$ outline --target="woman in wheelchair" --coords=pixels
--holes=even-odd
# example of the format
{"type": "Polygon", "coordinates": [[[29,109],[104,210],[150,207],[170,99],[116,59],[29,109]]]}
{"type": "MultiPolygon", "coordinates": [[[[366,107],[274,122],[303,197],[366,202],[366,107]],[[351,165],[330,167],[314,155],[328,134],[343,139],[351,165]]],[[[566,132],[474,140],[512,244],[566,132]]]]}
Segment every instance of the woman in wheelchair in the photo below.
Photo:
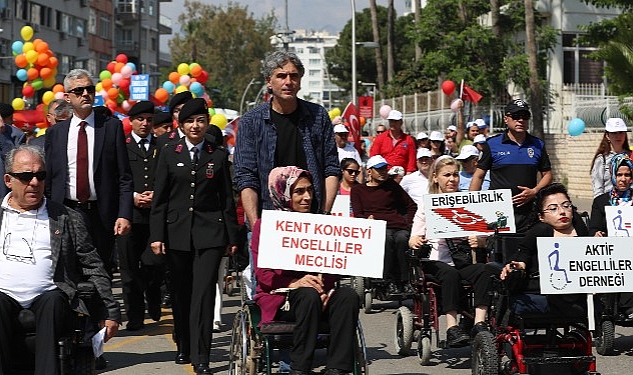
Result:
{"type": "Polygon", "coordinates": [[[514,260],[505,265],[501,272],[500,278],[507,281],[512,293],[510,299],[514,312],[519,315],[528,313],[564,315],[572,317],[586,317],[586,299],[585,295],[572,294],[568,295],[541,295],[538,277],[538,268],[537,237],[565,237],[588,236],[588,230],[581,217],[577,214],[564,185],[557,183],[553,183],[546,186],[537,193],[534,204],[533,213],[533,223],[519,243],[517,253],[514,260]]]}
{"type": "MultiPolygon", "coordinates": [[[[353,371],[355,330],[358,318],[359,298],[351,288],[334,288],[338,277],[333,275],[317,275],[301,272],[261,268],[257,267],[257,258],[261,223],[258,219],[253,229],[252,248],[257,284],[257,292],[255,300],[261,309],[261,324],[276,320],[283,321],[291,321],[296,323],[293,335],[293,346],[291,352],[291,374],[299,375],[310,374],[320,323],[324,321],[328,321],[330,338],[327,354],[327,375],[347,374],[353,371]],[[279,288],[290,288],[287,293],[275,293],[279,288]]],[[[313,195],[313,187],[312,178],[308,171],[292,166],[274,168],[270,173],[268,182],[271,199],[277,210],[292,211],[310,213],[313,195]]]]}
{"type": "MultiPolygon", "coordinates": [[[[629,237],[633,236],[633,231],[625,227],[623,219],[621,215],[616,216],[613,222],[608,224],[606,218],[605,207],[610,206],[615,206],[620,207],[633,205],[633,189],[630,187],[633,182],[633,162],[627,154],[617,154],[611,158],[610,169],[611,181],[613,186],[611,190],[596,197],[593,202],[592,206],[591,219],[589,225],[589,235],[599,237],[607,236],[608,231],[607,228],[611,227],[611,236],[625,236],[629,237]]],[[[619,310],[623,311],[624,315],[627,320],[633,320],[633,293],[619,293],[617,305],[619,310]]]]}
{"type": "MultiPolygon", "coordinates": [[[[473,338],[478,332],[488,329],[485,319],[490,300],[488,292],[491,281],[490,275],[483,263],[468,264],[458,269],[455,265],[451,255],[452,249],[459,247],[466,248],[469,252],[471,247],[478,247],[480,239],[474,235],[469,238],[437,239],[426,239],[426,219],[423,204],[420,204],[415,216],[409,242],[410,248],[417,249],[427,242],[432,247],[429,257],[430,261],[424,262],[422,271],[433,275],[441,283],[441,291],[443,312],[446,316],[447,328],[447,342],[449,346],[459,346],[469,344],[471,334],[473,338]],[[457,316],[460,309],[460,295],[462,291],[462,279],[473,285],[475,301],[475,324],[470,335],[459,326],[457,316]]],[[[429,187],[429,194],[437,194],[457,192],[459,184],[459,168],[455,159],[446,155],[438,158],[431,167],[431,180],[429,187]]]]}

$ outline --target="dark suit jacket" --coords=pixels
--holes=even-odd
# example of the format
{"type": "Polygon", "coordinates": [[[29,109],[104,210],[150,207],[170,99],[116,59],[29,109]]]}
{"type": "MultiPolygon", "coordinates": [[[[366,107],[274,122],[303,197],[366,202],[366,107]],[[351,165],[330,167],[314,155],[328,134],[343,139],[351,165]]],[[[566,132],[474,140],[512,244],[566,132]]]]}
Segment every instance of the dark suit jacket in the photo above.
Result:
{"type": "MultiPolygon", "coordinates": [[[[5,171],[5,163],[4,163],[6,156],[10,150],[21,144],[25,143],[25,134],[19,129],[14,126],[7,124],[6,123],[1,133],[0,131],[0,174],[4,175],[5,171]]],[[[0,197],[4,197],[9,191],[8,187],[4,183],[0,183],[0,197]]]]}
{"type": "Polygon", "coordinates": [[[44,151],[45,145],[45,134],[42,135],[32,139],[28,142],[29,145],[41,147],[44,151]]]}
{"type": "Polygon", "coordinates": [[[601,231],[605,233],[608,232],[606,220],[605,206],[611,206],[610,199],[611,193],[610,191],[597,196],[593,200],[590,219],[589,228],[589,235],[594,236],[596,232],[601,231]]]}
{"type": "MultiPolygon", "coordinates": [[[[76,295],[77,286],[80,281],[87,279],[94,284],[105,308],[103,316],[94,317],[98,319],[108,319],[120,322],[121,318],[119,305],[113,297],[111,290],[111,281],[97,252],[90,240],[86,226],[80,214],[74,210],[47,199],[47,206],[50,228],[50,242],[52,254],[52,266],[54,270],[53,281],[67,296],[72,309],[85,314],[89,314],[87,307],[76,295]]],[[[0,206],[0,226],[2,222],[4,210],[0,206]]]]}
{"type": "Polygon", "coordinates": [[[160,153],[156,174],[153,203],[150,218],[150,242],[161,241],[165,243],[167,249],[186,251],[224,246],[238,243],[238,228],[232,190],[227,154],[224,149],[216,148],[208,141],[204,142],[199,158],[198,167],[194,168],[185,142],[183,138],[177,143],[163,149],[160,153]]]}
{"type": "MultiPolygon", "coordinates": [[[[151,137],[148,150],[144,152],[137,144],[131,134],[126,137],[126,148],[133,180],[134,193],[139,193],[154,190],[154,182],[156,166],[158,159],[156,137],[151,137]]],[[[149,224],[149,220],[150,208],[140,208],[134,205],[133,210],[133,218],[132,223],[141,224],[149,224]]]]}
{"type": "MultiPolygon", "coordinates": [[[[111,117],[107,118],[95,112],[94,156],[93,165],[95,190],[96,188],[99,215],[106,228],[113,227],[117,218],[124,218],[132,220],[133,195],[133,183],[126,149],[122,123],[117,119],[111,117]]],[[[68,177],[68,164],[67,151],[70,120],[65,120],[48,129],[45,143],[47,176],[46,181],[46,196],[55,202],[62,203],[66,196],[66,184],[68,177]]]]}

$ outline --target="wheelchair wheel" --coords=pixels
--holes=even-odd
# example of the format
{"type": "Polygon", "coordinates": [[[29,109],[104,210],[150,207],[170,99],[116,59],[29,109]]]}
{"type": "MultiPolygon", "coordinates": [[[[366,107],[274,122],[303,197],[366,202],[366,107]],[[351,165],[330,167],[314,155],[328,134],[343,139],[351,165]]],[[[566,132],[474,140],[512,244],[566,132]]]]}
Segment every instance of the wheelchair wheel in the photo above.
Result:
{"type": "Polygon", "coordinates": [[[430,362],[431,354],[431,341],[430,337],[425,334],[420,333],[418,337],[418,341],[417,354],[419,359],[420,365],[426,365],[430,362]]]}
{"type": "Polygon", "coordinates": [[[477,334],[472,345],[472,375],[497,375],[499,371],[499,359],[495,343],[495,339],[491,332],[485,331],[477,334]]]}
{"type": "Polygon", "coordinates": [[[613,355],[614,350],[613,349],[614,344],[615,326],[614,322],[610,320],[605,320],[600,323],[600,336],[595,339],[596,351],[601,355],[605,356],[609,356],[613,355]]]}
{"type": "Polygon", "coordinates": [[[354,290],[358,296],[361,303],[364,301],[365,287],[365,281],[363,277],[359,277],[357,276],[352,278],[352,286],[354,290]]]}
{"type": "Polygon", "coordinates": [[[360,320],[358,320],[356,329],[356,333],[357,337],[355,355],[354,368],[353,375],[368,375],[369,371],[368,367],[369,363],[367,359],[366,346],[363,330],[360,320]]]}
{"type": "Polygon", "coordinates": [[[396,312],[396,323],[395,330],[394,345],[398,354],[404,356],[409,356],[413,338],[413,315],[407,306],[401,306],[396,312]]]}
{"type": "Polygon", "coordinates": [[[364,313],[368,314],[372,312],[372,303],[373,299],[372,292],[370,291],[366,291],[364,294],[364,303],[363,305],[364,309],[364,313]]]}
{"type": "Polygon", "coordinates": [[[255,368],[252,358],[250,358],[251,350],[251,341],[248,334],[248,319],[243,310],[239,310],[236,314],[232,330],[229,357],[229,369],[228,373],[231,375],[256,375],[255,368]]]}

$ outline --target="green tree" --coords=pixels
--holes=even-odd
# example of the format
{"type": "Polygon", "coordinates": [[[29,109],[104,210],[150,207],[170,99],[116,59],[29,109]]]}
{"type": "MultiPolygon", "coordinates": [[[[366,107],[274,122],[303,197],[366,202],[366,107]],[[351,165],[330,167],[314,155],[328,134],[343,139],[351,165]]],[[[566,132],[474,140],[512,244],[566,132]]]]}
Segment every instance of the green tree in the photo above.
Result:
{"type": "Polygon", "coordinates": [[[182,28],[169,43],[174,66],[168,71],[173,71],[180,62],[197,62],[210,74],[205,86],[216,107],[238,108],[243,91],[251,79],[260,77],[261,60],[273,49],[269,41],[269,36],[274,34],[276,19],[274,15],[265,15],[257,19],[248,11],[248,7],[229,1],[226,5],[220,6],[204,4],[200,1],[185,0],[183,13],[178,18],[182,28]]]}

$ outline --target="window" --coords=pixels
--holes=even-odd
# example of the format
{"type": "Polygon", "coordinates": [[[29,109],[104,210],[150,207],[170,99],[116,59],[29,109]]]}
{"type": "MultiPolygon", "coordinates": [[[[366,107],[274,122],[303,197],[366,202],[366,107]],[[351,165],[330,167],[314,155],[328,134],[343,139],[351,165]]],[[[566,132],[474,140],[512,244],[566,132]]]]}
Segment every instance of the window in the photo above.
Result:
{"type": "Polygon", "coordinates": [[[100,18],[100,23],[99,34],[102,38],[107,39],[111,39],[111,22],[109,17],[102,15],[100,18]]]}
{"type": "Polygon", "coordinates": [[[153,16],[154,16],[155,8],[155,0],[149,0],[149,2],[148,15],[153,16]]]}
{"type": "Polygon", "coordinates": [[[85,20],[76,18],[73,18],[74,28],[73,26],[74,31],[73,35],[81,38],[85,38],[85,20]]]}
{"type": "Polygon", "coordinates": [[[100,54],[99,57],[99,69],[94,71],[99,71],[106,70],[107,68],[107,66],[112,59],[111,58],[108,54],[100,54]]]}
{"type": "Polygon", "coordinates": [[[320,65],[321,63],[321,59],[318,59],[310,58],[308,62],[309,65],[320,65]]]}
{"type": "Polygon", "coordinates": [[[71,34],[70,26],[71,22],[71,18],[69,15],[62,13],[61,14],[60,32],[61,31],[71,34]]]}
{"type": "Polygon", "coordinates": [[[579,36],[578,34],[563,34],[563,77],[564,83],[603,83],[603,69],[604,63],[601,61],[596,61],[588,57],[590,53],[598,49],[597,48],[578,44],[577,40],[579,36]]]}
{"type": "Polygon", "coordinates": [[[88,26],[88,32],[93,35],[97,35],[97,15],[95,10],[91,8],[90,10],[88,26]]]}
{"type": "Polygon", "coordinates": [[[321,86],[321,82],[319,81],[309,81],[309,86],[307,87],[312,88],[317,88],[321,86]]]}
{"type": "Polygon", "coordinates": [[[319,70],[310,69],[308,72],[308,76],[313,77],[319,77],[321,75],[319,70]]]}
{"type": "Polygon", "coordinates": [[[158,47],[157,38],[155,37],[151,37],[150,40],[151,40],[150,45],[150,50],[155,51],[156,51],[158,47]]]}
{"type": "Polygon", "coordinates": [[[16,7],[15,14],[16,18],[26,20],[28,19],[28,9],[26,0],[16,0],[16,7]]]}
{"type": "Polygon", "coordinates": [[[89,72],[99,72],[102,70],[98,70],[97,67],[97,63],[95,59],[91,57],[91,58],[87,60],[87,65],[86,67],[89,72]]]}
{"type": "Polygon", "coordinates": [[[66,73],[70,71],[71,61],[69,56],[65,55],[61,55],[59,58],[59,62],[60,61],[58,70],[61,72],[65,72],[66,73]]]}
{"type": "Polygon", "coordinates": [[[30,9],[30,19],[29,17],[30,22],[37,25],[41,24],[41,5],[32,3],[30,9]]]}
{"type": "Polygon", "coordinates": [[[118,0],[117,3],[117,12],[124,13],[136,13],[136,0],[118,0]]]}

